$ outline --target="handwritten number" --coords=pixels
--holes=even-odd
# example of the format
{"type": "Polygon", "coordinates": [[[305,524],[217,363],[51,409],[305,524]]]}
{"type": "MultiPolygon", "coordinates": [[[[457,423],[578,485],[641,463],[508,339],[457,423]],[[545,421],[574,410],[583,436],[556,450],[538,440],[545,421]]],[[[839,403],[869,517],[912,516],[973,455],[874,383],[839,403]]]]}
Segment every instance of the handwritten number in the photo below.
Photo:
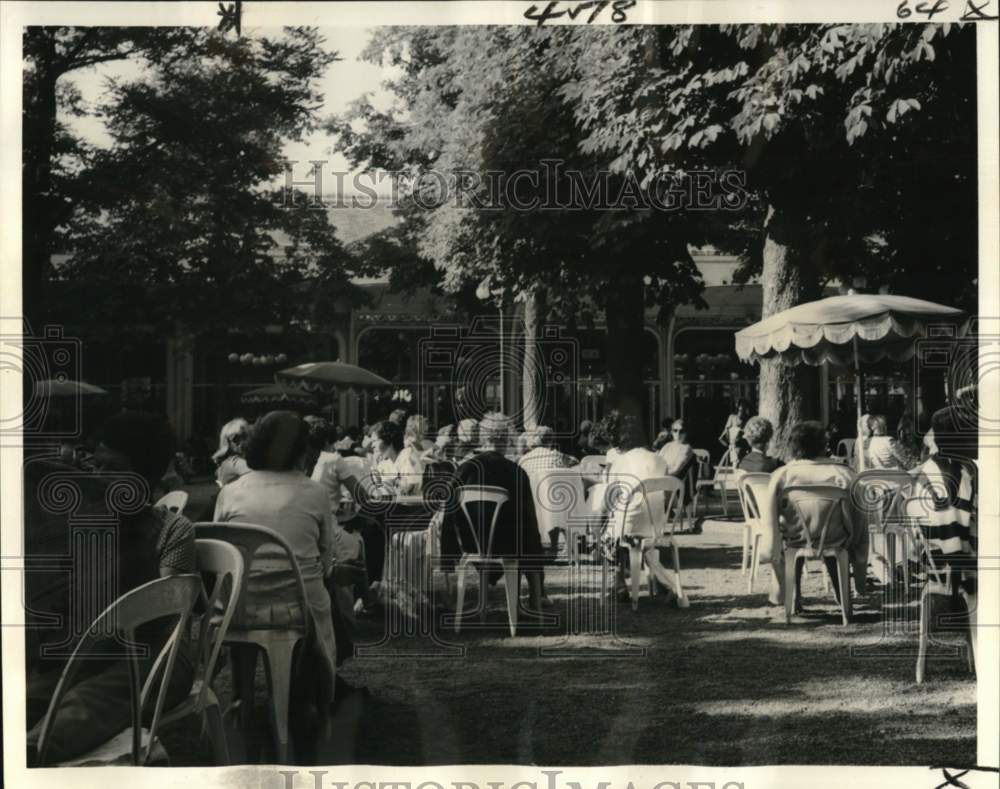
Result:
{"type": "MultiPolygon", "coordinates": [[[[914,13],[924,16],[929,22],[936,15],[949,9],[948,0],[935,0],[933,3],[929,2],[922,2],[917,4],[912,11],[907,0],[903,0],[897,7],[896,13],[898,19],[907,19],[914,13]]],[[[971,0],[966,1],[971,3],[971,0]]]]}
{"type": "Polygon", "coordinates": [[[619,25],[627,20],[626,11],[636,5],[636,0],[588,0],[576,3],[569,7],[559,8],[559,0],[551,0],[540,10],[537,5],[533,4],[524,12],[524,17],[535,22],[539,27],[552,20],[567,16],[570,21],[574,21],[586,11],[591,12],[586,19],[586,24],[591,24],[595,22],[603,11],[610,5],[613,12],[610,20],[619,25]]]}
{"type": "Polygon", "coordinates": [[[948,10],[948,3],[944,0],[936,0],[933,5],[934,6],[928,7],[930,3],[920,3],[916,8],[917,13],[925,14],[929,22],[936,14],[948,10]]]}
{"type": "Polygon", "coordinates": [[[595,19],[604,9],[610,2],[610,0],[600,0],[597,5],[595,9],[587,21],[588,24],[592,23],[595,19]]]}
{"type": "Polygon", "coordinates": [[[613,5],[612,22],[619,24],[627,21],[626,10],[635,6],[636,0],[616,0],[613,5]]]}

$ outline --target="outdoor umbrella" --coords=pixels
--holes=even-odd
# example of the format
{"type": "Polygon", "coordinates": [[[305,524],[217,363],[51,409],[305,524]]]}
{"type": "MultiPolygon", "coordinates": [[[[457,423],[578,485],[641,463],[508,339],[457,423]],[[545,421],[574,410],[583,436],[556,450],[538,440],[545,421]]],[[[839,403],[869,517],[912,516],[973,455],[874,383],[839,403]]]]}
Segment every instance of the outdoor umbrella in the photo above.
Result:
{"type": "Polygon", "coordinates": [[[303,364],[277,372],[274,377],[278,383],[310,392],[331,394],[343,390],[353,391],[392,388],[392,382],[366,369],[341,362],[316,362],[303,364]]]}
{"type": "Polygon", "coordinates": [[[34,390],[35,397],[43,398],[58,397],[82,397],[108,395],[107,391],[97,386],[80,381],[49,379],[37,381],[34,390]]]}
{"type": "Polygon", "coordinates": [[[392,382],[366,369],[342,362],[337,361],[307,363],[275,373],[275,379],[280,383],[314,393],[321,393],[331,396],[345,390],[353,394],[363,392],[366,396],[369,391],[390,389],[394,386],[392,382]]]}
{"type": "Polygon", "coordinates": [[[309,410],[318,407],[318,399],[313,395],[307,392],[276,384],[272,384],[245,392],[241,395],[240,400],[244,405],[250,405],[274,408],[291,408],[297,410],[309,410]]]}
{"type": "Polygon", "coordinates": [[[849,293],[799,305],[772,316],[735,333],[736,354],[746,363],[779,356],[788,364],[819,365],[829,363],[854,367],[856,398],[859,420],[862,413],[861,362],[871,363],[886,358],[896,361],[909,360],[914,352],[916,339],[926,335],[929,326],[935,324],[960,324],[959,333],[964,333],[966,313],[961,310],[914,298],[896,295],[849,293]]]}

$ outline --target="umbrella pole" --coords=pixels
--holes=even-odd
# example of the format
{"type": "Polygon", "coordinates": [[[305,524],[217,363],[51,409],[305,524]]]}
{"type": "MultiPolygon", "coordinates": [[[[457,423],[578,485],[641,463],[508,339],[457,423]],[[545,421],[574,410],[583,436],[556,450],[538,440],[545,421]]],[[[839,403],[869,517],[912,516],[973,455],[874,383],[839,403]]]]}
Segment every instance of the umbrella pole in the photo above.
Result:
{"type": "Polygon", "coordinates": [[[859,472],[865,470],[863,438],[861,430],[861,419],[863,412],[862,400],[863,390],[863,374],[861,369],[857,336],[853,337],[853,350],[855,374],[856,403],[857,409],[857,427],[856,450],[855,455],[857,459],[857,466],[859,472]]]}

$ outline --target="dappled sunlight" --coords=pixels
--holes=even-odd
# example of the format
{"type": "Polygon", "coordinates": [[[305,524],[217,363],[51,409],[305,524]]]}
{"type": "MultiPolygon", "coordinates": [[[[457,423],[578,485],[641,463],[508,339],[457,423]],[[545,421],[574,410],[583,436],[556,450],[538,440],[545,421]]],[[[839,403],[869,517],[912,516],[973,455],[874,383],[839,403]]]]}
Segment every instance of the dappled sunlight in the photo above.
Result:
{"type": "Polygon", "coordinates": [[[925,685],[910,691],[908,685],[897,681],[853,676],[845,679],[829,678],[795,684],[783,689],[786,698],[780,698],[710,701],[693,704],[693,710],[712,715],[744,715],[754,717],[794,716],[806,713],[811,715],[833,713],[885,714],[888,722],[909,713],[936,708],[956,711],[965,706],[967,712],[974,711],[976,700],[975,686],[968,683],[949,683],[942,685],[925,685]]]}

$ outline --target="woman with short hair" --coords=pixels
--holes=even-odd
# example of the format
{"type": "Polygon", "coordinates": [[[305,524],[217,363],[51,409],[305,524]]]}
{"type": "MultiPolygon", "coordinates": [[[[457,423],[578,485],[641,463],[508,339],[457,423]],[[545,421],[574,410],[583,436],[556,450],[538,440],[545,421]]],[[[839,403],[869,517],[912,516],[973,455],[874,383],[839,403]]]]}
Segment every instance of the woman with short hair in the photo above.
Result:
{"type": "MultiPolygon", "coordinates": [[[[771,562],[775,575],[770,600],[774,605],[782,604],[788,590],[784,590],[784,547],[805,546],[805,538],[797,510],[785,497],[785,489],[794,486],[836,486],[849,491],[856,475],[849,467],[826,454],[825,428],[817,421],[804,421],[796,424],[789,434],[790,461],[772,473],[767,495],[762,503],[762,520],[770,525],[761,544],[761,562],[771,562]]],[[[855,520],[855,508],[848,506],[830,518],[825,539],[826,547],[846,546],[853,566],[855,587],[860,595],[865,591],[868,551],[868,530],[855,520]]],[[[835,560],[827,559],[827,565],[834,590],[839,595],[837,568],[835,560]]],[[[814,541],[819,534],[810,536],[814,541]]]]}
{"type": "Polygon", "coordinates": [[[886,417],[880,414],[870,416],[869,425],[872,433],[867,452],[868,468],[875,469],[903,469],[908,468],[907,463],[909,459],[893,437],[889,436],[886,417]]]}
{"type": "Polygon", "coordinates": [[[770,473],[774,471],[783,464],[780,460],[771,456],[767,455],[767,449],[774,432],[772,423],[764,417],[754,416],[748,420],[743,432],[744,437],[749,445],[750,450],[739,463],[738,468],[744,471],[770,473]]]}
{"type": "MultiPolygon", "coordinates": [[[[352,560],[355,548],[334,523],[327,488],[304,475],[300,467],[307,449],[308,427],[298,415],[289,411],[275,411],[264,416],[257,423],[247,447],[247,461],[251,471],[222,489],[216,503],[214,521],[230,521],[265,526],[281,534],[290,546],[305,582],[307,601],[314,625],[311,654],[316,664],[310,670],[297,672],[293,680],[309,681],[309,688],[297,688],[297,696],[318,699],[320,711],[332,701],[338,654],[330,595],[325,584],[335,562],[352,560]]],[[[263,546],[255,555],[248,582],[247,626],[276,627],[301,625],[302,619],[296,605],[299,593],[295,573],[291,567],[281,568],[280,559],[286,554],[275,546],[263,546]]],[[[351,655],[345,648],[340,655],[341,659],[351,655]]],[[[352,602],[345,601],[349,612],[352,602]]]]}
{"type": "Polygon", "coordinates": [[[219,447],[212,457],[217,467],[216,481],[220,488],[251,471],[244,458],[245,448],[251,432],[249,423],[244,418],[236,418],[226,423],[220,430],[219,447]]]}
{"type": "MultiPolygon", "coordinates": [[[[478,427],[481,451],[460,464],[454,476],[456,486],[471,485],[496,486],[504,489],[511,498],[503,505],[494,535],[493,556],[516,558],[529,583],[530,607],[537,611],[543,603],[542,567],[546,560],[538,529],[531,485],[527,473],[503,455],[509,443],[511,424],[509,417],[499,413],[489,413],[484,416],[478,427]]],[[[453,507],[445,514],[442,535],[442,555],[451,559],[457,558],[462,552],[474,552],[475,544],[462,511],[457,507],[453,507]]],[[[478,505],[469,505],[469,515],[477,523],[478,505]]]]}

